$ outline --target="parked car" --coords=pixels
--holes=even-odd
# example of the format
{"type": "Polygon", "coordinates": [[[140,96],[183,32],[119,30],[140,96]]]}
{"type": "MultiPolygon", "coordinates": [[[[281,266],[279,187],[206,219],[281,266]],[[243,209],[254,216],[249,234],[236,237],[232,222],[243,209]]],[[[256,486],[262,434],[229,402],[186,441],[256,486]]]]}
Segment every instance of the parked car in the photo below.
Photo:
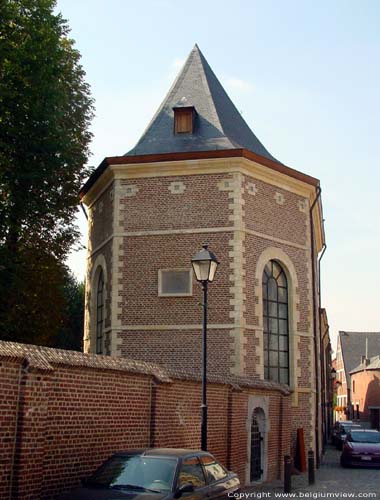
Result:
{"type": "Polygon", "coordinates": [[[238,490],[240,486],[240,482],[236,474],[228,471],[210,454],[206,452],[183,449],[158,449],[149,449],[129,450],[115,454],[96,470],[92,476],[82,482],[82,487],[60,497],[60,500],[86,500],[125,499],[164,500],[178,499],[186,492],[186,499],[202,500],[223,497],[238,490]]]}
{"type": "Polygon", "coordinates": [[[351,466],[380,467],[380,432],[375,430],[369,430],[365,429],[357,430],[352,429],[348,434],[343,446],[343,450],[341,456],[341,466],[346,467],[351,466]]]}
{"type": "Polygon", "coordinates": [[[350,420],[346,420],[348,421],[336,421],[333,426],[332,429],[331,438],[332,444],[336,446],[338,441],[338,436],[341,422],[342,423],[348,423],[352,424],[354,423],[350,420]]]}
{"type": "Polygon", "coordinates": [[[340,450],[342,450],[343,446],[343,444],[346,438],[348,433],[352,430],[357,430],[362,429],[360,425],[349,422],[345,421],[347,422],[340,422],[339,428],[337,432],[336,441],[336,447],[340,450]]]}

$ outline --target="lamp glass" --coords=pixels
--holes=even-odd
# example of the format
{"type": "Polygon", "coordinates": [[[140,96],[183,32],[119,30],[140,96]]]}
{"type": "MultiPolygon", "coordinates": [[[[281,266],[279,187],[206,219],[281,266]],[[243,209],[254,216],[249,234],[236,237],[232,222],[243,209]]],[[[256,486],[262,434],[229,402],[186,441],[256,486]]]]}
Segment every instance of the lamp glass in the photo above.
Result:
{"type": "Polygon", "coordinates": [[[215,275],[218,265],[218,263],[214,261],[212,261],[210,262],[209,279],[208,277],[209,282],[212,282],[214,279],[215,275]]]}
{"type": "Polygon", "coordinates": [[[196,275],[196,279],[199,281],[208,281],[209,279],[210,261],[208,260],[200,260],[198,261],[193,261],[192,263],[195,275],[196,275]]]}

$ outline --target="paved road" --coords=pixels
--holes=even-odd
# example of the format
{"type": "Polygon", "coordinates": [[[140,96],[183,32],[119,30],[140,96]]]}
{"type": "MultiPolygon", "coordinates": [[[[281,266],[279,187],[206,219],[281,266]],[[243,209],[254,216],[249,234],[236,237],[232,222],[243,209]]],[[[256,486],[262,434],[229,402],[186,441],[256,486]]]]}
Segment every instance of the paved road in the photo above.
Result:
{"type": "MultiPolygon", "coordinates": [[[[346,469],[341,467],[339,462],[340,452],[333,447],[329,446],[323,458],[322,464],[316,472],[316,483],[312,486],[308,485],[307,473],[299,476],[292,476],[292,494],[287,496],[283,493],[283,498],[297,498],[310,499],[327,498],[334,499],[347,498],[360,499],[365,498],[380,499],[380,469],[346,469]]],[[[246,500],[251,500],[269,498],[281,498],[280,494],[283,492],[283,486],[281,482],[277,482],[270,485],[259,485],[245,489],[244,491],[251,494],[246,500]]]]}

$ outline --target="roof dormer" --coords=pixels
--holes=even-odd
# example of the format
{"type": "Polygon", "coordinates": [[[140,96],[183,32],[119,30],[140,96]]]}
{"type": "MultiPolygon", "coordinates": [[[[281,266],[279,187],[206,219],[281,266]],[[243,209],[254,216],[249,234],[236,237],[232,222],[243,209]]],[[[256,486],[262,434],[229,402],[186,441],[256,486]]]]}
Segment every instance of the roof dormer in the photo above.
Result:
{"type": "Polygon", "coordinates": [[[185,97],[183,97],[178,104],[173,107],[174,115],[174,134],[192,134],[194,131],[194,125],[196,113],[195,107],[192,105],[190,105],[185,97]]]}

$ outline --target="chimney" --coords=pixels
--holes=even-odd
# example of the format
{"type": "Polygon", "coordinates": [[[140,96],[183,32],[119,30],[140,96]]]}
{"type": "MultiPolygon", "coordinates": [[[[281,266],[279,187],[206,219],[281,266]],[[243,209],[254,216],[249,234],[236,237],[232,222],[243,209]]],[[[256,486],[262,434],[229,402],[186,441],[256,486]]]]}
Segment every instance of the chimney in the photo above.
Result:
{"type": "Polygon", "coordinates": [[[361,356],[361,362],[360,360],[361,365],[364,365],[366,360],[366,356],[364,355],[361,356]]]}

